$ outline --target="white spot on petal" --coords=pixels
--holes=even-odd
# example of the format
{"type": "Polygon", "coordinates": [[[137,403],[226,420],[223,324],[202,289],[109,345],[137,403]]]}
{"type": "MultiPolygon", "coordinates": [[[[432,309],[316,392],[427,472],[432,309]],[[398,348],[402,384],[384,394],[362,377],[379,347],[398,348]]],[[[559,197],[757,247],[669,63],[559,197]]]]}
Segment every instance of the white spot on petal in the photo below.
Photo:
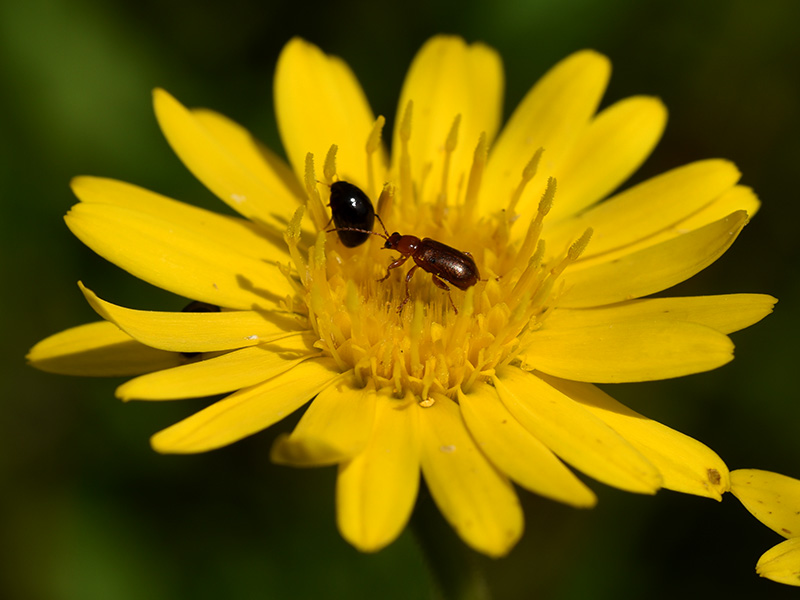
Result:
{"type": "Polygon", "coordinates": [[[238,204],[240,204],[246,201],[246,199],[247,199],[245,195],[235,194],[231,194],[231,200],[238,204]]]}
{"type": "Polygon", "coordinates": [[[451,453],[455,452],[456,448],[456,446],[451,444],[452,445],[444,445],[440,447],[440,451],[444,453],[451,453]]]}
{"type": "Polygon", "coordinates": [[[254,335],[246,336],[245,339],[249,341],[253,341],[258,339],[258,335],[256,334],[252,334],[254,335]]]}

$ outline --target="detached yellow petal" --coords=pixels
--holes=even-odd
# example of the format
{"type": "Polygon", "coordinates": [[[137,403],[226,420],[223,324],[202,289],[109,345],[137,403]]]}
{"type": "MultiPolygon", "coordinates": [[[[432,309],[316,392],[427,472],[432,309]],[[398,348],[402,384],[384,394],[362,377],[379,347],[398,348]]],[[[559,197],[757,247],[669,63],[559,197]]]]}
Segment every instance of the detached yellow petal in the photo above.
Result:
{"type": "Polygon", "coordinates": [[[582,269],[580,261],[567,267],[563,276],[568,287],[562,297],[558,299],[558,306],[577,308],[610,304],[645,296],[668,288],[689,278],[713,263],[730,247],[747,222],[747,214],[742,210],[723,219],[654,246],[605,262],[599,262],[582,269]]]}
{"type": "Polygon", "coordinates": [[[151,439],[151,445],[157,451],[163,453],[198,453],[226,446],[265,429],[289,415],[331,384],[341,374],[332,359],[316,359],[302,362],[291,370],[265,382],[230,395],[172,426],[157,433],[151,439]]]}
{"type": "Polygon", "coordinates": [[[468,173],[480,134],[485,132],[490,143],[499,128],[502,106],[503,76],[501,59],[494,50],[482,44],[467,45],[462,38],[454,36],[436,36],[426,42],[415,57],[407,74],[399,100],[393,144],[393,168],[397,169],[399,165],[401,143],[399,131],[409,101],[414,101],[409,152],[412,176],[426,183],[427,190],[438,193],[441,185],[444,164],[445,144],[455,118],[460,115],[457,144],[452,154],[447,198],[453,201],[462,175],[468,173]]]}
{"type": "MultiPolygon", "coordinates": [[[[686,165],[645,181],[603,202],[565,225],[567,233],[555,231],[548,239],[560,247],[559,239],[567,243],[579,235],[588,227],[594,229],[591,242],[582,257],[584,259],[632,244],[667,229],[710,204],[724,193],[734,187],[741,175],[733,163],[721,160],[705,160],[686,165]]],[[[561,202],[561,190],[570,183],[560,181],[555,207],[561,202]]]]}
{"type": "Polygon", "coordinates": [[[317,337],[306,334],[294,334],[276,342],[237,350],[220,356],[145,375],[129,381],[117,388],[116,395],[123,400],[169,400],[208,396],[225,393],[257,384],[291,369],[301,362],[320,354],[311,347],[317,337]]]}
{"type": "Polygon", "coordinates": [[[658,470],[631,444],[579,404],[534,375],[513,367],[499,369],[493,380],[500,398],[511,414],[529,431],[566,462],[593,478],[612,486],[636,493],[655,493],[662,483],[658,470]]]}
{"type": "Polygon", "coordinates": [[[543,328],[530,336],[531,344],[519,354],[526,370],[536,370],[563,378],[586,382],[613,383],[666,379],[710,370],[719,367],[733,359],[733,344],[727,336],[709,327],[692,323],[663,319],[628,321],[566,329],[551,329],[546,321],[543,328]]]}
{"type": "Polygon", "coordinates": [[[499,470],[523,487],[545,497],[577,507],[592,507],[596,502],[596,495],[584,484],[543,444],[511,415],[499,399],[495,389],[485,384],[478,384],[471,389],[469,394],[459,393],[459,406],[470,433],[481,450],[499,470]]]}
{"type": "Polygon", "coordinates": [[[364,451],[339,467],[336,492],[337,526],[345,539],[363,552],[376,552],[392,542],[404,528],[412,512],[417,495],[420,477],[420,439],[416,401],[410,394],[403,400],[399,401],[391,396],[389,390],[382,390],[377,396],[374,424],[369,442],[364,451]]]}
{"type": "Polygon", "coordinates": [[[168,352],[143,345],[121,330],[113,323],[106,321],[100,321],[71,328],[51,336],[39,342],[32,348],[26,357],[32,366],[47,372],[68,375],[97,376],[131,376],[181,365],[182,359],[178,353],[168,352]]]}
{"type": "Polygon", "coordinates": [[[547,318],[546,327],[553,330],[579,328],[646,320],[667,320],[691,322],[710,327],[722,333],[729,334],[753,325],[771,313],[774,305],[778,301],[774,297],[762,294],[731,294],[725,295],[690,297],[640,299],[602,307],[579,309],[556,308],[547,318]]]}
{"type": "Polygon", "coordinates": [[[493,557],[504,556],[520,537],[523,529],[523,515],[516,495],[510,482],[492,466],[475,444],[465,427],[456,404],[445,396],[435,395],[435,405],[421,410],[420,419],[422,439],[422,471],[433,498],[447,520],[465,542],[474,549],[493,557]]]}
{"type": "Polygon", "coordinates": [[[372,432],[376,400],[373,386],[360,387],[352,374],[325,388],[311,404],[291,434],[280,436],[273,445],[270,457],[274,463],[295,466],[322,466],[334,464],[353,458],[365,448],[372,432]]]}
{"type": "Polygon", "coordinates": [[[554,174],[558,181],[557,199],[545,224],[551,223],[565,216],[572,215],[602,199],[632,175],[650,154],[661,137],[666,124],[667,112],[663,103],[657,98],[636,96],[619,101],[600,112],[591,122],[564,162],[554,174]]]}
{"type": "Polygon", "coordinates": [[[257,223],[268,223],[282,227],[303,196],[298,196],[298,185],[287,186],[285,168],[274,166],[280,162],[273,154],[262,152],[262,146],[248,133],[233,122],[219,116],[198,118],[164,90],[156,89],[153,94],[155,112],[160,126],[171,147],[190,171],[220,199],[242,215],[257,223]]]}
{"type": "Polygon", "coordinates": [[[99,315],[114,323],[132,337],[146,345],[165,350],[181,352],[199,352],[220,351],[246,347],[273,341],[298,333],[301,329],[296,320],[289,316],[275,312],[268,314],[252,311],[241,311],[201,313],[144,311],[124,308],[102,300],[90,290],[79,284],[88,302],[99,315]]]}
{"type": "Polygon", "coordinates": [[[203,238],[247,256],[255,257],[274,262],[288,260],[286,246],[281,236],[285,226],[279,231],[274,228],[265,229],[241,218],[226,216],[180,202],[131,184],[111,179],[86,176],[73,178],[71,184],[72,190],[82,202],[100,204],[111,204],[148,214],[194,232],[203,238]]]}
{"type": "Polygon", "coordinates": [[[722,500],[722,494],[730,489],[730,479],[727,467],[720,457],[708,447],[689,437],[635,412],[615,400],[593,385],[563,380],[540,374],[542,379],[559,391],[577,402],[608,425],[629,442],[658,469],[663,479],[663,487],[675,491],[722,500]]]}
{"type": "MultiPolygon", "coordinates": [[[[275,107],[280,135],[289,160],[300,180],[304,178],[306,153],[312,152],[319,170],[332,144],[339,145],[336,159],[339,176],[365,189],[368,181],[365,147],[375,119],[367,100],[354,74],[341,59],[326,55],[316,46],[298,38],[293,38],[285,46],[278,60],[275,76],[275,107]]],[[[383,152],[379,150],[380,166],[385,169],[386,158],[383,152]]],[[[383,181],[383,174],[378,180],[383,181]]]]}
{"type": "Polygon", "coordinates": [[[519,205],[520,221],[527,224],[534,215],[547,178],[555,173],[578,140],[582,137],[597,108],[610,76],[610,63],[606,57],[593,51],[585,50],[574,54],[561,61],[543,76],[524,98],[507,123],[491,152],[480,196],[482,210],[487,214],[505,207],[497,205],[497,197],[507,198],[520,182],[523,169],[539,148],[545,149],[537,175],[528,185],[519,205]]]}
{"type": "Polygon", "coordinates": [[[795,586],[800,586],[800,538],[793,538],[780,543],[762,555],[756,566],[757,573],[761,576],[779,583],[795,586]]]}
{"type": "Polygon", "coordinates": [[[137,277],[161,288],[185,297],[229,308],[249,309],[259,306],[271,308],[280,300],[293,293],[292,287],[276,266],[255,257],[242,254],[229,247],[205,238],[196,231],[153,215],[118,206],[82,203],[73,207],[65,218],[68,226],[79,239],[103,257],[137,277]]]}
{"type": "Polygon", "coordinates": [[[787,538],[800,538],[800,480],[776,473],[753,469],[741,469],[731,472],[731,491],[750,513],[769,528],[787,538]]]}

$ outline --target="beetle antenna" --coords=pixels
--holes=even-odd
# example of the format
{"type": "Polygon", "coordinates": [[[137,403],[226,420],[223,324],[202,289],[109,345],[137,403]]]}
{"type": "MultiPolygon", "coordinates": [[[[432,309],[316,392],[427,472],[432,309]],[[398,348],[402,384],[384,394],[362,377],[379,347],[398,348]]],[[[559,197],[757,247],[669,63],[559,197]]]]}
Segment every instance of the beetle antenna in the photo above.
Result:
{"type": "Polygon", "coordinates": [[[368,230],[353,228],[333,228],[335,229],[326,230],[326,233],[341,231],[349,231],[365,233],[375,235],[387,239],[389,238],[388,234],[385,234],[368,230]]]}
{"type": "Polygon", "coordinates": [[[377,218],[385,232],[385,238],[388,239],[389,237],[388,231],[379,215],[375,212],[375,217],[377,218]]]}

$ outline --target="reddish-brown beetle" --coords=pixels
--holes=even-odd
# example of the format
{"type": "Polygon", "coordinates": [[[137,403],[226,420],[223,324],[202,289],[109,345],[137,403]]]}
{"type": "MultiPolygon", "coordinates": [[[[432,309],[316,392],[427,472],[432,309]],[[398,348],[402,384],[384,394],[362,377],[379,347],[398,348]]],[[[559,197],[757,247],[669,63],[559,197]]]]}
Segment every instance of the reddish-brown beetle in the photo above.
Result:
{"type": "Polygon", "coordinates": [[[387,275],[377,281],[383,281],[391,276],[391,270],[400,267],[411,257],[416,264],[406,273],[406,295],[397,310],[401,312],[406,303],[410,300],[409,281],[417,269],[421,268],[432,275],[433,284],[448,293],[448,298],[456,314],[458,313],[450,293],[449,283],[463,291],[476,284],[480,279],[479,271],[470,253],[461,251],[430,238],[421,239],[412,235],[402,235],[396,231],[390,235],[380,217],[376,215],[385,233],[345,227],[327,231],[352,231],[376,235],[385,238],[384,248],[397,251],[402,255],[387,266],[387,275]]]}

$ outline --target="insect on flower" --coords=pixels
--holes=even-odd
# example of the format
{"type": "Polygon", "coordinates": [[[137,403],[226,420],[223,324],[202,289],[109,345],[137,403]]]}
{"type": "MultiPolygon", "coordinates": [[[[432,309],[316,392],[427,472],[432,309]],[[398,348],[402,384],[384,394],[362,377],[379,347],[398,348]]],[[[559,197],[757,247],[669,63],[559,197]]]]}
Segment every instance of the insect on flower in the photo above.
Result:
{"type": "MultiPolygon", "coordinates": [[[[416,264],[406,274],[405,297],[396,310],[400,312],[410,299],[409,282],[417,269],[421,268],[432,275],[433,282],[437,287],[446,291],[451,305],[456,315],[458,311],[451,297],[449,283],[464,291],[475,284],[480,280],[480,274],[470,252],[463,252],[430,238],[420,238],[413,235],[404,235],[394,231],[390,236],[379,215],[375,214],[384,230],[384,234],[365,229],[349,227],[339,227],[334,210],[334,221],[337,227],[328,232],[336,231],[344,244],[349,245],[342,237],[342,233],[358,233],[383,237],[386,241],[383,248],[398,251],[402,256],[388,265],[386,275],[377,281],[382,282],[389,278],[392,270],[401,266],[411,257],[416,264]]],[[[332,187],[332,198],[334,194],[333,186],[343,183],[359,193],[350,192],[353,198],[361,196],[369,202],[365,194],[354,185],[344,182],[335,182],[332,187]]]]}
{"type": "Polygon", "coordinates": [[[375,213],[372,203],[367,195],[359,187],[344,181],[336,181],[329,186],[331,190],[329,204],[332,216],[339,238],[344,246],[351,248],[356,247],[364,243],[368,238],[374,225],[375,213]]]}
{"type": "Polygon", "coordinates": [[[293,431],[276,439],[269,456],[277,464],[301,467],[338,465],[336,515],[342,537],[362,552],[375,552],[395,541],[410,520],[422,479],[447,521],[468,546],[493,558],[507,554],[523,534],[524,517],[515,486],[576,508],[594,507],[597,495],[570,469],[624,491],[652,494],[661,488],[718,499],[733,486],[726,464],[709,447],[622,405],[593,384],[651,381],[710,371],[733,359],[732,333],[757,322],[771,312],[775,299],[761,294],[653,298],[706,268],[728,249],[761,204],[732,163],[719,159],[696,161],[614,193],[650,154],[663,132],[667,110],[657,98],[636,96],[613,102],[597,113],[610,73],[609,59],[591,50],[575,53],[545,73],[501,129],[504,78],[501,58],[492,48],[450,36],[436,36],[420,50],[402,87],[390,150],[381,138],[385,118],[374,115],[352,70],[304,39],[292,39],[281,53],[275,75],[275,106],[288,163],[258,144],[246,129],[213,110],[187,108],[164,90],[154,91],[154,109],[168,142],[196,177],[240,215],[236,218],[188,205],[127,183],[99,177],[76,177],[71,186],[80,201],[66,216],[66,224],[88,247],[136,277],[176,295],[221,308],[219,312],[139,310],[113,304],[80,286],[100,320],[55,334],[33,346],[27,358],[37,369],[70,375],[134,377],[115,390],[119,399],[153,401],[225,396],[152,436],[151,445],[159,453],[186,454],[216,450],[266,430],[310,402],[293,431]],[[385,307],[390,290],[401,308],[410,301],[409,280],[421,266],[440,290],[426,289],[446,307],[441,291],[456,286],[466,293],[456,321],[449,310],[414,310],[410,320],[385,307]],[[398,230],[434,237],[394,234],[370,220],[372,214],[398,230]],[[384,196],[369,209],[368,197],[347,181],[384,196]],[[327,229],[359,251],[343,254],[327,229]],[[381,247],[398,251],[387,262],[375,261],[381,247]],[[405,298],[399,276],[384,281],[405,263],[405,298]],[[313,161],[326,155],[320,179],[313,161]],[[474,258],[437,240],[476,252],[474,258]]]}

